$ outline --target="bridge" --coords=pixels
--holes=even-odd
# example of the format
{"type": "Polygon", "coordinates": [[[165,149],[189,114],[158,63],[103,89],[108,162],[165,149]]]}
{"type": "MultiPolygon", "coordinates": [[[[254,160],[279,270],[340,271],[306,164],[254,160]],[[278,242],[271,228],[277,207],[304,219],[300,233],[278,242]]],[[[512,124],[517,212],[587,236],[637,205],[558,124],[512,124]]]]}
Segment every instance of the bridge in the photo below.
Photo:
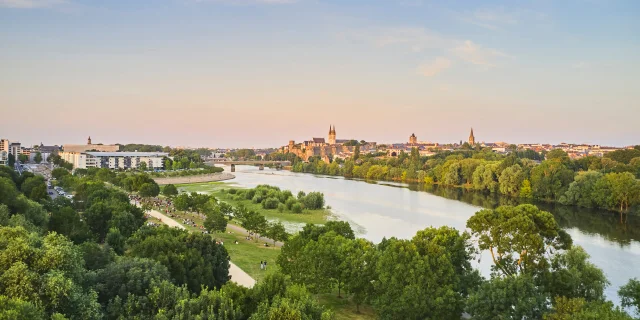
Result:
{"type": "Polygon", "coordinates": [[[275,165],[283,167],[292,165],[290,161],[270,161],[248,160],[240,160],[219,159],[211,160],[205,162],[210,165],[218,164],[229,165],[231,168],[230,172],[235,172],[235,165],[258,165],[260,170],[264,170],[264,165],[275,165]]]}

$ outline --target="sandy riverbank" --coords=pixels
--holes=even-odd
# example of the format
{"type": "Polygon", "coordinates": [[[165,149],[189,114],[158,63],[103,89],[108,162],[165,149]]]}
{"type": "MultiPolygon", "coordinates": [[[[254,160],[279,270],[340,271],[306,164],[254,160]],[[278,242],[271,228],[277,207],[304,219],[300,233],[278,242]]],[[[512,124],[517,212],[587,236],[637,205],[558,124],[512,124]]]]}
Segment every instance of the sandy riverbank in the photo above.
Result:
{"type": "Polygon", "coordinates": [[[192,176],[174,177],[168,177],[154,178],[154,181],[159,185],[176,184],[174,185],[180,184],[199,183],[220,181],[229,180],[235,178],[235,175],[228,173],[224,172],[220,173],[201,175],[192,176]]]}

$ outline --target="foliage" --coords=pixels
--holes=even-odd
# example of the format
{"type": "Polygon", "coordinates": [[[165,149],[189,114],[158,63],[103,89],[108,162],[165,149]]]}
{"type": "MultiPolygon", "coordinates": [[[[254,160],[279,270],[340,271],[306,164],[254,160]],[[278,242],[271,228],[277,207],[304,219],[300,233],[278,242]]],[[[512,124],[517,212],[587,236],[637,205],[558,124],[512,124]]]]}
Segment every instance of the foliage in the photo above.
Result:
{"type": "Polygon", "coordinates": [[[635,278],[630,279],[628,283],[619,289],[618,293],[621,298],[621,303],[623,307],[632,307],[636,309],[636,313],[640,313],[640,281],[635,278]]]}
{"type": "Polygon", "coordinates": [[[178,195],[178,191],[174,184],[168,184],[163,187],[162,190],[163,195],[167,196],[168,197],[172,197],[178,195]]]}
{"type": "Polygon", "coordinates": [[[142,227],[130,237],[127,243],[127,255],[136,257],[151,258],[163,264],[169,271],[176,284],[184,284],[193,292],[200,292],[203,286],[210,288],[219,288],[229,280],[229,257],[225,248],[221,245],[215,243],[206,235],[195,233],[189,233],[183,230],[173,229],[164,226],[157,228],[142,227]],[[163,247],[162,251],[156,250],[163,247]]]}
{"type": "Polygon", "coordinates": [[[541,211],[535,206],[526,204],[514,207],[510,206],[502,206],[494,210],[486,209],[479,211],[467,221],[467,226],[477,240],[480,249],[490,251],[494,265],[493,269],[507,276],[511,276],[521,273],[533,272],[545,268],[549,265],[548,257],[552,249],[556,250],[569,248],[571,244],[571,239],[565,231],[561,230],[554,218],[549,212],[541,211]]]}

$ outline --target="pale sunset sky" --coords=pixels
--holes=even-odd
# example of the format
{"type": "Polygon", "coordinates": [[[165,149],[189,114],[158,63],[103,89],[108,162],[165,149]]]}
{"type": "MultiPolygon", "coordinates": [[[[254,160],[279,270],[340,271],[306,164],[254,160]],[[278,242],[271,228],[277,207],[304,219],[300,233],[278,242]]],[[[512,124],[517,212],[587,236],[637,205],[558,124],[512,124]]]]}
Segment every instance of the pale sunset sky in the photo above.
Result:
{"type": "Polygon", "coordinates": [[[275,147],[315,137],[326,137],[331,123],[336,126],[337,138],[384,142],[405,142],[412,132],[422,141],[453,142],[466,139],[472,126],[478,141],[524,143],[587,143],[620,146],[640,144],[640,1],[596,0],[468,1],[393,0],[0,0],[0,137],[31,144],[84,143],[89,134],[95,143],[141,143],[201,147],[275,147]]]}

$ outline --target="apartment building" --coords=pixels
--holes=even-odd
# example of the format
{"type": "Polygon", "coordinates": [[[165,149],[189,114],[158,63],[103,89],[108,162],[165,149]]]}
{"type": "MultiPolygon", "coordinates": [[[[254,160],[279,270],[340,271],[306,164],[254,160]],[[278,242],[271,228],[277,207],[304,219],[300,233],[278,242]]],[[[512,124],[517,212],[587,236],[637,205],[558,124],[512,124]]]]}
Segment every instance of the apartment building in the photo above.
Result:
{"type": "Polygon", "coordinates": [[[168,153],[162,152],[65,152],[60,152],[60,157],[66,161],[72,163],[74,168],[80,168],[84,169],[94,167],[98,168],[121,169],[133,169],[138,168],[144,161],[149,169],[163,169],[164,163],[162,158],[168,157],[168,153]]]}

